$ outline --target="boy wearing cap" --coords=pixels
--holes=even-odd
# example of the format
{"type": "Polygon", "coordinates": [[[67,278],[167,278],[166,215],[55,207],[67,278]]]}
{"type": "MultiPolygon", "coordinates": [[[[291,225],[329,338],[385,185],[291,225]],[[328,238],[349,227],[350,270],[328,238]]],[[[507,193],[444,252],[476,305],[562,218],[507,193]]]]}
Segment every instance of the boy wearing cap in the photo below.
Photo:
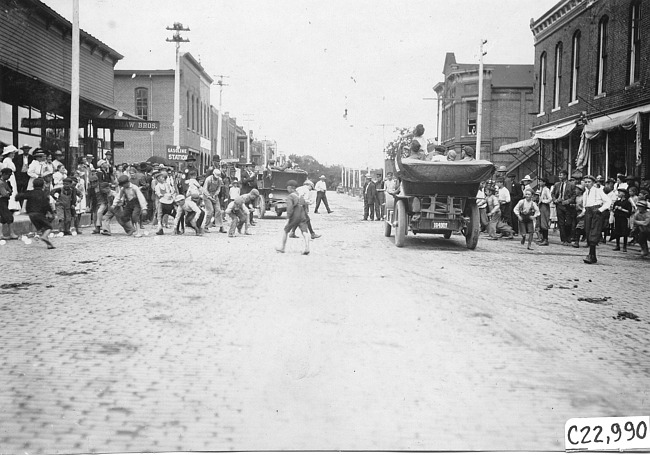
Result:
{"type": "Polygon", "coordinates": [[[316,203],[314,213],[318,213],[318,210],[320,206],[321,201],[323,202],[328,214],[333,212],[330,210],[326,195],[327,188],[326,181],[326,175],[321,175],[318,181],[315,186],[316,194],[316,203]]]}
{"type": "Polygon", "coordinates": [[[156,233],[158,235],[164,235],[163,226],[165,223],[166,225],[165,218],[171,216],[175,218],[176,215],[174,203],[174,198],[176,194],[175,188],[171,180],[168,176],[166,172],[161,172],[156,176],[156,180],[154,190],[156,196],[157,206],[156,212],[157,218],[157,225],[158,229],[156,233]]]}
{"type": "Polygon", "coordinates": [[[146,216],[147,210],[147,202],[138,186],[132,185],[128,176],[122,175],[118,180],[119,190],[118,195],[114,198],[113,207],[119,204],[123,207],[122,218],[126,226],[129,221],[133,224],[135,237],[141,237],[140,228],[140,216],[146,216]]]}
{"type": "Polygon", "coordinates": [[[75,205],[79,197],[81,197],[81,192],[73,186],[73,181],[70,177],[63,180],[63,187],[54,189],[51,193],[51,196],[55,199],[56,217],[59,224],[59,229],[61,232],[61,223],[63,223],[62,230],[64,235],[72,235],[71,230],[72,219],[76,215],[75,210],[75,205]]]}
{"type": "Polygon", "coordinates": [[[644,258],[649,255],[648,246],[648,240],[650,237],[650,213],[648,210],[648,202],[644,200],[640,200],[637,204],[637,211],[632,218],[634,226],[639,229],[638,241],[642,251],[640,256],[644,258]]]}
{"type": "Polygon", "coordinates": [[[219,197],[223,183],[221,176],[221,171],[216,167],[209,176],[205,179],[203,187],[204,190],[207,195],[204,199],[206,210],[206,217],[205,228],[214,227],[218,227],[220,233],[225,233],[225,230],[223,226],[220,201],[219,197]],[[214,221],[212,221],[213,215],[214,217],[214,221]]]}
{"type": "Polygon", "coordinates": [[[174,233],[178,235],[182,233],[180,228],[182,219],[184,219],[185,224],[188,225],[194,229],[197,236],[201,236],[203,233],[202,227],[204,219],[205,213],[190,197],[186,197],[182,195],[177,195],[174,200],[177,205],[176,215],[174,222],[174,233]]]}
{"type": "Polygon", "coordinates": [[[42,178],[36,178],[32,183],[33,189],[17,195],[16,199],[20,202],[26,201],[26,211],[32,224],[40,234],[40,239],[46,244],[48,249],[55,249],[49,238],[52,228],[50,221],[52,214],[52,209],[50,203],[49,198],[43,190],[42,192],[44,182],[42,178]]]}
{"type": "Polygon", "coordinates": [[[240,234],[242,227],[245,227],[244,232],[245,235],[252,235],[249,231],[249,211],[247,205],[250,201],[252,201],[259,196],[259,191],[257,189],[253,189],[250,193],[238,197],[231,201],[224,212],[231,218],[231,222],[228,234],[229,237],[235,237],[235,230],[236,228],[240,234]]]}
{"type": "Polygon", "coordinates": [[[287,207],[287,216],[288,220],[283,230],[281,242],[281,246],[276,248],[276,252],[284,253],[289,232],[293,229],[300,228],[304,243],[304,249],[302,254],[307,255],[310,253],[309,246],[309,239],[306,234],[308,230],[306,214],[305,213],[305,209],[296,190],[297,184],[296,180],[289,180],[287,183],[287,190],[289,194],[285,200],[287,207]]]}
{"type": "Polygon", "coordinates": [[[502,219],[500,204],[498,198],[495,194],[494,182],[488,181],[485,189],[487,208],[487,213],[489,221],[488,226],[488,240],[499,240],[497,233],[505,234],[507,239],[514,239],[513,229],[506,223],[502,219]]]}

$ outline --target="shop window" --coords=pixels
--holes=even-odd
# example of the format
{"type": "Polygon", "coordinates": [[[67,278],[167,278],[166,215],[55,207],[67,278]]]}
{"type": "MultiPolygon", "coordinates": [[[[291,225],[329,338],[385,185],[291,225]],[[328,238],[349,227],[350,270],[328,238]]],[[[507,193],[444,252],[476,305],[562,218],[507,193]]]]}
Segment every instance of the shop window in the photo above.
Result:
{"type": "Polygon", "coordinates": [[[195,130],[195,99],[193,95],[192,94],[191,101],[191,118],[192,116],[191,123],[191,129],[194,130],[195,130]]]}
{"type": "MultiPolygon", "coordinates": [[[[0,128],[4,128],[12,130],[12,106],[9,104],[0,101],[0,128]]],[[[11,140],[9,143],[13,142],[11,140]]],[[[6,141],[3,142],[7,143],[6,141]]]]}
{"type": "Polygon", "coordinates": [[[598,41],[596,78],[596,96],[605,93],[605,86],[604,82],[607,72],[607,61],[608,53],[607,55],[608,39],[608,17],[604,16],[599,22],[598,31],[598,41]]]}
{"type": "Polygon", "coordinates": [[[637,0],[632,3],[630,10],[630,38],[629,49],[628,80],[628,84],[631,85],[639,81],[640,75],[640,59],[641,55],[640,46],[641,37],[640,28],[640,19],[641,1],[637,0]]]}
{"type": "Polygon", "coordinates": [[[607,174],[605,167],[606,165],[606,148],[607,134],[601,134],[590,141],[591,150],[589,170],[591,174],[595,176],[598,175],[606,176],[607,174]]]}
{"type": "Polygon", "coordinates": [[[135,114],[144,120],[148,120],[148,89],[143,87],[135,88],[135,114]]]}
{"type": "Polygon", "coordinates": [[[545,52],[540,55],[539,76],[539,91],[538,110],[540,114],[544,114],[544,102],[546,94],[546,54],[545,52]]]}
{"type": "Polygon", "coordinates": [[[578,101],[578,85],[580,62],[580,44],[581,32],[577,31],[573,34],[572,45],[571,77],[570,94],[570,102],[578,101]]]}

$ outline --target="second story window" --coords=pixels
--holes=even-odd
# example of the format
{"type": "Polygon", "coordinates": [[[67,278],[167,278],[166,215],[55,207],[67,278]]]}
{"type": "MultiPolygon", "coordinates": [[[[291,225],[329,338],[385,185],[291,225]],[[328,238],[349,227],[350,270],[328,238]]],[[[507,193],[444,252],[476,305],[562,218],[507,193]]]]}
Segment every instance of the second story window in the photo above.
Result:
{"type": "Polygon", "coordinates": [[[637,0],[632,3],[630,11],[630,35],[629,52],[628,85],[631,85],[639,81],[640,75],[640,56],[641,58],[640,45],[641,38],[640,29],[640,0],[637,0]]]}
{"type": "Polygon", "coordinates": [[[580,61],[580,44],[581,32],[577,31],[573,34],[572,45],[571,77],[570,94],[570,102],[574,102],[578,100],[578,84],[580,61]]]}
{"type": "Polygon", "coordinates": [[[604,16],[599,22],[598,35],[598,49],[596,79],[596,95],[603,94],[605,90],[604,81],[607,70],[607,52],[608,30],[608,17],[604,16]]]}
{"type": "Polygon", "coordinates": [[[135,89],[135,114],[144,120],[148,120],[148,89],[146,88],[140,87],[135,89]]]}
{"type": "Polygon", "coordinates": [[[539,101],[538,99],[539,106],[538,110],[540,114],[544,113],[544,102],[546,95],[546,54],[545,52],[540,56],[539,77],[539,101]]]}
{"type": "Polygon", "coordinates": [[[561,42],[556,45],[555,54],[555,64],[554,83],[553,106],[554,109],[558,109],[560,106],[560,91],[561,85],[562,63],[562,44],[561,42]]]}
{"type": "Polygon", "coordinates": [[[477,135],[477,101],[469,101],[466,103],[467,109],[467,133],[465,134],[472,135],[477,135]]]}

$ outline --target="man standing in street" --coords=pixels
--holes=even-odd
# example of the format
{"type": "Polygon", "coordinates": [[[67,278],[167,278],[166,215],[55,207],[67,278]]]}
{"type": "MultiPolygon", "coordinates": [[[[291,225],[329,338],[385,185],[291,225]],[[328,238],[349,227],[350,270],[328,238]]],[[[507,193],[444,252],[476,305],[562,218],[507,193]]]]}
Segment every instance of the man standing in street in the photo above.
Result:
{"type": "MultiPolygon", "coordinates": [[[[257,188],[257,175],[254,170],[254,166],[252,164],[248,163],[245,168],[241,170],[241,190],[240,194],[244,195],[257,188]]],[[[257,224],[253,221],[254,208],[251,204],[256,200],[252,199],[247,205],[249,216],[249,223],[252,227],[257,224]]]]}
{"type": "Polygon", "coordinates": [[[567,170],[561,170],[558,176],[560,180],[555,183],[551,192],[552,199],[555,204],[556,208],[558,228],[560,232],[560,239],[563,246],[569,246],[571,241],[573,225],[575,222],[575,185],[567,180],[568,174],[567,170]]]}
{"type": "Polygon", "coordinates": [[[500,211],[504,222],[511,226],[512,225],[511,214],[511,199],[509,190],[505,186],[504,180],[497,180],[498,191],[497,195],[500,207],[500,211]]]}
{"type": "Polygon", "coordinates": [[[367,173],[365,183],[363,188],[364,208],[364,216],[363,220],[367,221],[369,215],[371,221],[374,221],[375,215],[375,202],[377,195],[375,184],[372,180],[372,176],[367,173]]]}
{"type": "Polygon", "coordinates": [[[326,181],[326,175],[321,175],[318,182],[316,183],[315,188],[317,193],[316,198],[316,204],[314,213],[318,213],[318,209],[322,200],[328,213],[332,213],[329,207],[326,195],[327,188],[326,181]]]}
{"type": "Polygon", "coordinates": [[[375,211],[377,215],[377,220],[383,220],[385,212],[385,193],[383,176],[381,172],[376,173],[375,187],[376,185],[377,196],[375,204],[375,211]]]}
{"type": "MultiPolygon", "coordinates": [[[[311,192],[314,188],[314,184],[309,180],[305,180],[302,186],[298,187],[296,191],[300,199],[300,203],[303,204],[307,226],[312,239],[316,239],[322,236],[315,233],[311,224],[309,216],[309,206],[312,202],[311,196],[311,192]]],[[[294,226],[291,231],[289,235],[290,238],[299,238],[295,233],[296,229],[299,226],[294,226]]]]}
{"type": "Polygon", "coordinates": [[[595,186],[595,179],[592,175],[588,175],[582,178],[586,188],[583,196],[583,200],[585,209],[584,226],[587,243],[590,249],[588,256],[583,261],[588,264],[597,264],[596,247],[602,239],[602,228],[604,220],[604,212],[609,210],[610,199],[605,194],[602,189],[595,186]]]}

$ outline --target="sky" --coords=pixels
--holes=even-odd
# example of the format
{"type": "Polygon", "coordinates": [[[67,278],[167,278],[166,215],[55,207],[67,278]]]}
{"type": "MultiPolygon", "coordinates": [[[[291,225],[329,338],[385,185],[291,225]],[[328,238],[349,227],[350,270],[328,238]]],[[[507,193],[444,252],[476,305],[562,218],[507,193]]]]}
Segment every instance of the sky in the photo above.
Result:
{"type": "MultiPolygon", "coordinates": [[[[115,67],[121,70],[173,69],[175,60],[174,44],[165,41],[173,34],[165,28],[178,21],[191,30],[183,34],[191,41],[181,45],[181,52],[190,52],[215,80],[224,74],[222,109],[248,129],[253,129],[255,138],[276,140],[279,151],[286,154],[311,155],[324,164],[361,168],[382,166],[384,144],[396,137],[395,128],[424,124],[428,139],[436,136],[436,101],[433,86],[443,80],[442,72],[446,52],[454,52],[458,63],[478,63],[480,41],[486,39],[484,64],[533,64],[534,51],[530,20],[537,19],[556,4],[556,0],[193,0],[80,0],[80,27],[125,56],[115,67]]],[[[68,20],[72,20],[72,0],[43,0],[46,4],[68,20]]],[[[218,85],[211,89],[211,105],[219,106],[218,85]]]]}

